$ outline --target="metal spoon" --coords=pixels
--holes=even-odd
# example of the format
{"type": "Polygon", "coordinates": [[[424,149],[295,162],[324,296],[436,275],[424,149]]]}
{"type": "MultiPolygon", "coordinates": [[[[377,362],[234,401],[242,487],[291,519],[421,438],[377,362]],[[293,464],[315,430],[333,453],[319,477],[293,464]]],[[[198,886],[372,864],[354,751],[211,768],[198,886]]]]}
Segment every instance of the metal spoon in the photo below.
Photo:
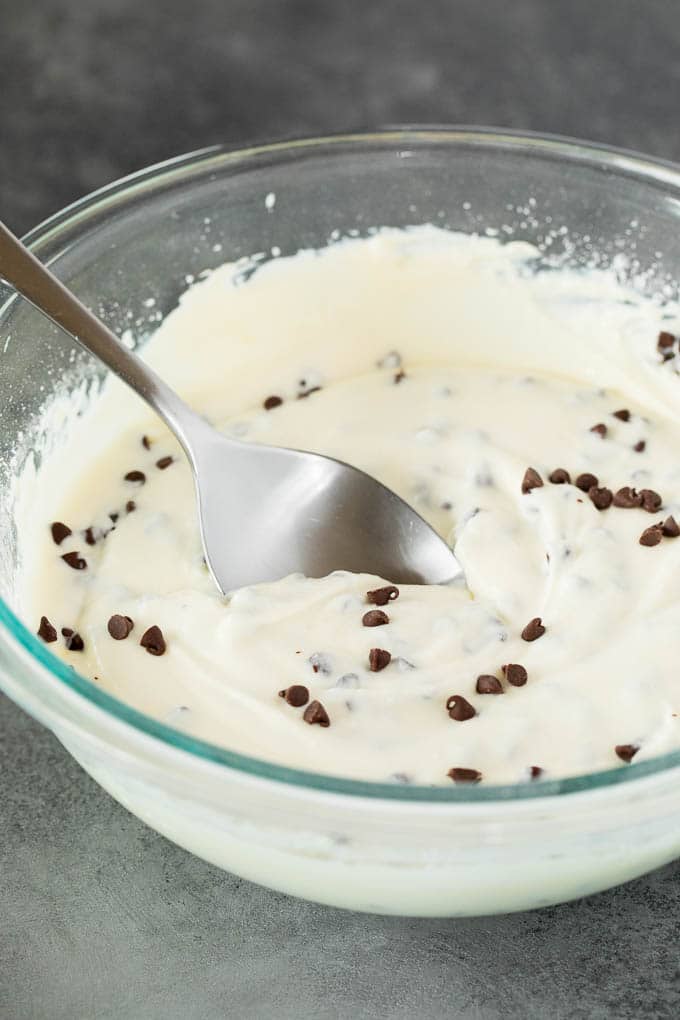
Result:
{"type": "Polygon", "coordinates": [[[223,436],[183,402],[140,358],[124,347],[113,333],[46,269],[0,221],[0,276],[128,385],[156,411],[180,442],[193,469],[205,559],[222,594],[248,584],[280,578],[296,571],[315,578],[339,569],[372,573],[396,583],[444,583],[461,573],[451,549],[406,502],[367,474],[335,459],[315,454],[232,440],[223,436]]]}

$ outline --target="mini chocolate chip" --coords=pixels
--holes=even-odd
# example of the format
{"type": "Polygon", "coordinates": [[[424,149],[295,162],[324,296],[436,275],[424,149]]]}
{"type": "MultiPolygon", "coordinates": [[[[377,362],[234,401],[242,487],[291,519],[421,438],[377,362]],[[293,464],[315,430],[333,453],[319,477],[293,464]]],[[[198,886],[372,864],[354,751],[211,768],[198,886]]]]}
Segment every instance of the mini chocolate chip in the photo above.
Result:
{"type": "Polygon", "coordinates": [[[557,468],[549,475],[549,481],[554,484],[569,484],[571,480],[569,472],[561,468],[557,468]]]}
{"type": "Polygon", "coordinates": [[[74,551],[62,555],[61,557],[73,570],[82,570],[86,568],[87,564],[86,560],[80,557],[78,552],[74,551]]]}
{"type": "Polygon", "coordinates": [[[451,719],[458,721],[465,721],[471,719],[477,714],[474,708],[463,696],[457,695],[451,695],[446,702],[446,708],[451,719]]]}
{"type": "Polygon", "coordinates": [[[85,530],[84,535],[85,541],[88,545],[92,545],[96,544],[96,539],[93,528],[90,526],[85,530]]]}
{"type": "Polygon", "coordinates": [[[520,687],[526,684],[528,677],[527,670],[520,664],[511,663],[502,666],[502,671],[508,683],[516,687],[520,687]]]}
{"type": "Polygon", "coordinates": [[[368,603],[380,606],[384,606],[389,602],[397,599],[399,595],[399,591],[397,587],[392,585],[366,592],[366,599],[368,603]]]}
{"type": "Polygon", "coordinates": [[[119,513],[117,512],[113,512],[108,514],[111,521],[115,524],[119,518],[119,513]]]}
{"type": "Polygon", "coordinates": [[[594,506],[600,511],[608,509],[612,505],[613,495],[611,490],[605,487],[592,487],[588,493],[590,499],[594,506]]]}
{"type": "Polygon", "coordinates": [[[673,334],[667,331],[662,331],[658,333],[657,344],[657,349],[662,353],[664,353],[674,346],[676,338],[673,334]]]}
{"type": "Polygon", "coordinates": [[[482,773],[476,769],[457,767],[449,769],[446,775],[450,778],[457,784],[471,783],[475,784],[480,782],[482,778],[482,773]]]}
{"type": "Polygon", "coordinates": [[[523,630],[521,634],[522,639],[528,642],[531,642],[539,638],[544,634],[546,629],[542,624],[542,619],[537,617],[532,619],[523,630]]]}
{"type": "Polygon", "coordinates": [[[613,501],[613,506],[621,508],[637,508],[642,506],[643,499],[641,494],[634,488],[627,486],[621,488],[614,494],[613,501]]]}
{"type": "Polygon", "coordinates": [[[145,631],[140,640],[140,645],[146,649],[148,653],[157,656],[163,655],[166,650],[166,643],[162,632],[158,626],[153,625],[145,631]]]}
{"type": "Polygon", "coordinates": [[[574,484],[582,491],[587,493],[592,488],[598,486],[599,482],[598,478],[591,473],[585,473],[578,475],[574,484]]]}
{"type": "Polygon", "coordinates": [[[51,524],[51,532],[52,538],[56,545],[60,545],[63,540],[72,534],[72,529],[70,528],[62,522],[57,521],[51,524]]]}
{"type": "Polygon", "coordinates": [[[136,502],[133,500],[127,500],[125,507],[126,513],[130,513],[136,510],[137,506],[136,502]]]}
{"type": "Polygon", "coordinates": [[[40,623],[37,633],[42,640],[47,643],[51,643],[57,640],[57,632],[54,626],[50,622],[46,616],[41,616],[40,623]]]}
{"type": "Polygon", "coordinates": [[[283,399],[276,395],[272,395],[265,399],[263,403],[264,409],[268,411],[273,409],[283,404],[283,399]]]}
{"type": "Polygon", "coordinates": [[[141,442],[143,446],[146,450],[149,450],[151,446],[151,441],[147,435],[143,435],[141,441],[141,442]]]}
{"type": "Polygon", "coordinates": [[[164,470],[172,464],[174,460],[173,456],[167,455],[158,460],[155,466],[161,470],[164,470]]]}
{"type": "Polygon", "coordinates": [[[521,490],[523,494],[526,494],[535,488],[543,486],[543,481],[537,471],[531,467],[528,467],[525,472],[521,486],[521,490]]]}
{"type": "Polygon", "coordinates": [[[607,434],[607,426],[603,423],[598,423],[590,428],[590,432],[600,434],[601,438],[605,438],[607,434]]]}
{"type": "Polygon", "coordinates": [[[628,409],[622,409],[617,411],[613,412],[613,416],[618,419],[624,422],[628,422],[630,420],[631,414],[628,409]]]}
{"type": "Polygon", "coordinates": [[[656,513],[661,508],[662,502],[661,496],[653,490],[649,489],[643,489],[639,492],[642,499],[642,508],[650,513],[656,513]]]}
{"type": "Polygon", "coordinates": [[[394,375],[393,380],[394,384],[398,384],[406,378],[406,373],[401,369],[394,375]]]}
{"type": "Polygon", "coordinates": [[[134,626],[133,620],[130,617],[118,614],[113,614],[109,620],[107,626],[108,631],[111,637],[116,640],[123,640],[127,638],[134,626]]]}
{"type": "Polygon", "coordinates": [[[62,628],[62,634],[65,639],[65,645],[68,651],[84,651],[84,642],[81,636],[76,632],[69,628],[62,628]]]}
{"type": "Polygon", "coordinates": [[[304,721],[311,725],[316,724],[327,728],[330,724],[330,719],[323,705],[318,701],[314,699],[307,707],[303,715],[304,721]]]}
{"type": "Polygon", "coordinates": [[[624,762],[629,763],[639,750],[639,746],[632,744],[623,744],[621,745],[616,745],[614,750],[617,756],[624,762]]]}
{"type": "Polygon", "coordinates": [[[532,765],[529,769],[529,774],[531,781],[539,778],[543,775],[544,769],[538,766],[532,765]]]}
{"type": "Polygon", "coordinates": [[[640,440],[635,444],[633,448],[635,452],[644,452],[646,448],[646,441],[640,440]]]}
{"type": "Polygon", "coordinates": [[[482,694],[498,695],[504,693],[502,685],[498,679],[492,675],[478,675],[476,682],[476,689],[477,693],[482,694]]]}
{"type": "Polygon", "coordinates": [[[644,530],[639,539],[639,544],[646,547],[652,547],[657,545],[661,542],[663,535],[662,524],[656,524],[644,530]]]}
{"type": "Polygon", "coordinates": [[[125,480],[133,483],[144,484],[146,480],[146,476],[143,471],[137,470],[133,470],[126,473],[124,477],[125,480]]]}
{"type": "Polygon", "coordinates": [[[309,691],[306,686],[296,684],[278,692],[280,697],[284,699],[290,705],[294,707],[301,707],[309,702],[309,691]]]}
{"type": "Polygon", "coordinates": [[[662,530],[664,537],[673,538],[680,536],[680,527],[673,516],[669,515],[663,523],[662,526],[662,530]]]}
{"type": "Polygon", "coordinates": [[[386,613],[381,610],[371,610],[363,615],[362,622],[365,627],[374,627],[384,625],[389,623],[389,618],[386,613]]]}
{"type": "Polygon", "coordinates": [[[379,672],[388,666],[391,660],[391,653],[387,650],[376,648],[372,648],[369,652],[369,669],[373,672],[379,672]]]}
{"type": "Polygon", "coordinates": [[[314,386],[297,394],[297,399],[302,399],[306,398],[310,395],[321,390],[321,386],[314,386]]]}

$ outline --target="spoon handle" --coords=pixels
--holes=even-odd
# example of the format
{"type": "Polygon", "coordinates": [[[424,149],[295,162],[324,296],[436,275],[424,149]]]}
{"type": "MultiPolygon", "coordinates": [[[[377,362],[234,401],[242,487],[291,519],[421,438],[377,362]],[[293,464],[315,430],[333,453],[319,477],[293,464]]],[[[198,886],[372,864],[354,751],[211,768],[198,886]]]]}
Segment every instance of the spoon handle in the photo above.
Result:
{"type": "Polygon", "coordinates": [[[69,334],[85,349],[96,357],[129,386],[157,412],[179,440],[193,462],[193,447],[200,432],[209,427],[143,360],[123,345],[115,335],[91,312],[22,244],[20,240],[0,220],[0,276],[38,309],[69,334]]]}

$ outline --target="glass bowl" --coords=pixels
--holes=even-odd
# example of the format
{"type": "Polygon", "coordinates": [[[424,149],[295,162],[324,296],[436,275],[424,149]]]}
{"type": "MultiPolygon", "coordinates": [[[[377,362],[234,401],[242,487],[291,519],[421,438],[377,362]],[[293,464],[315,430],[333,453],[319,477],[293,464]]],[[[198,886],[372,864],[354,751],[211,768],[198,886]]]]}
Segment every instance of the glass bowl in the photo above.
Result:
{"type": "MultiPolygon", "coordinates": [[[[14,480],[29,456],[38,460],[64,439],[69,423],[44,413],[64,393],[95,400],[102,370],[28,305],[0,287],[0,685],[9,696],[47,726],[91,775],[122,804],[162,834],[212,863],[267,886],[313,900],[360,910],[413,915],[476,915],[538,907],[601,890],[680,856],[680,752],[609,771],[555,781],[510,786],[408,787],[356,781],[284,768],[196,740],[117,701],[58,659],[16,616],[17,583],[22,561],[15,528],[14,480]]],[[[346,234],[362,235],[376,226],[430,222],[452,229],[530,241],[540,248],[546,269],[558,265],[612,264],[625,274],[636,273],[649,292],[675,293],[674,279],[680,279],[680,171],[667,163],[565,139],[474,128],[412,128],[264,145],[236,152],[213,148],[160,164],[103,189],[51,218],[26,238],[33,251],[130,343],[142,345],[195,276],[226,261],[242,258],[246,272],[266,258],[328,243],[346,234]]]]}

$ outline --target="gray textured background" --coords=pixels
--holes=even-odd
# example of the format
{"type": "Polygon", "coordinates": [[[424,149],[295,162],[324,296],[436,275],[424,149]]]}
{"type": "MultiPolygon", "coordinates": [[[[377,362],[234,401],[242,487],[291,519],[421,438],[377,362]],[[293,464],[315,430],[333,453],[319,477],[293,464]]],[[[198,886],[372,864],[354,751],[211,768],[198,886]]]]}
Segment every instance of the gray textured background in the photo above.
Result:
{"type": "MultiPolygon", "coordinates": [[[[470,1018],[475,1020],[676,1017],[680,1014],[680,866],[673,866],[612,892],[544,912],[469,921],[418,921],[355,915],[294,901],[224,874],[175,848],[127,814],[87,778],[50,736],[6,701],[0,700],[0,1017],[4,1020],[154,1020],[382,1018],[470,1018]]],[[[486,123],[573,134],[680,159],[680,7],[671,0],[334,0],[192,0],[0,0],[0,215],[21,232],[80,194],[147,163],[205,144],[412,121],[486,123]]]]}

